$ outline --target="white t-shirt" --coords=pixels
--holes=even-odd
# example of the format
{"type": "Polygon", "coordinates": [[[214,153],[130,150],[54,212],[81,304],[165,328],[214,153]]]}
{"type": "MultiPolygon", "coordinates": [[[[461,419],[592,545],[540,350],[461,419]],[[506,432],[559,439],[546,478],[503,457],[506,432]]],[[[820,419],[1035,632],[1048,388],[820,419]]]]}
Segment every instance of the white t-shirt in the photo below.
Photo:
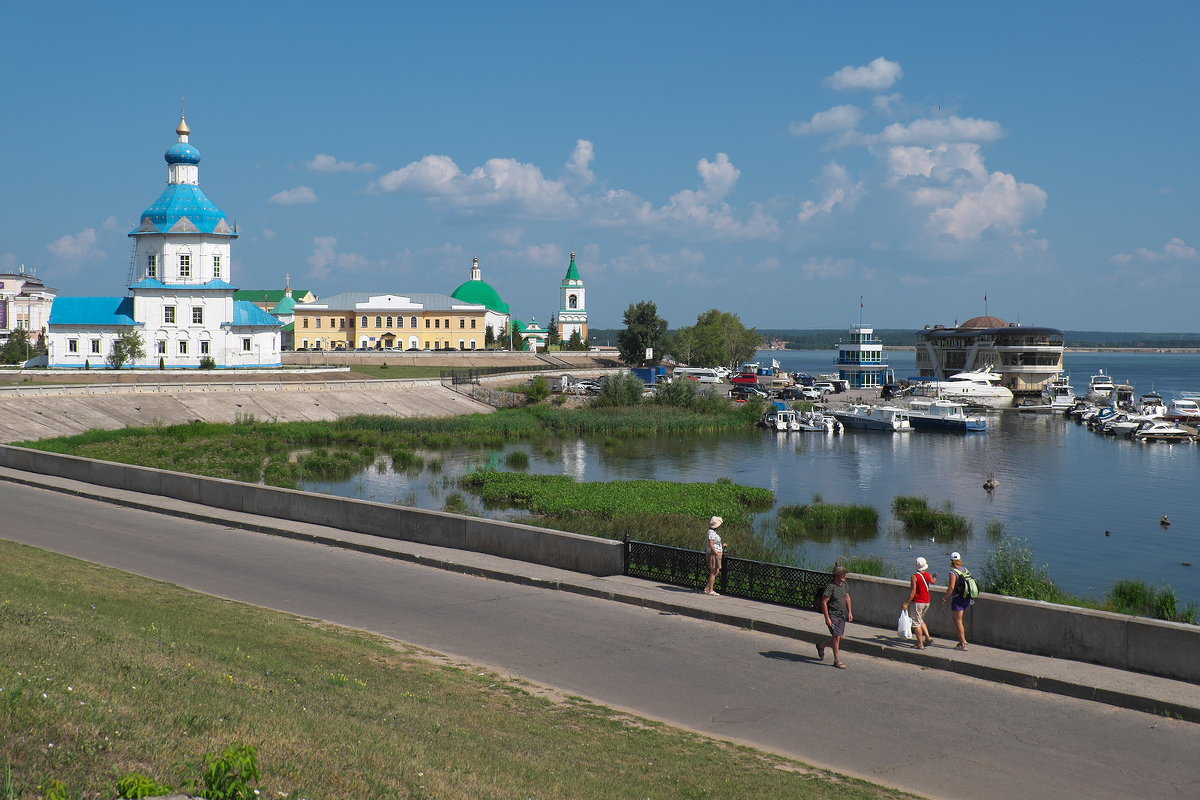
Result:
{"type": "Polygon", "coordinates": [[[715,529],[708,529],[708,540],[710,543],[710,552],[723,553],[723,547],[721,539],[719,535],[715,529]]]}

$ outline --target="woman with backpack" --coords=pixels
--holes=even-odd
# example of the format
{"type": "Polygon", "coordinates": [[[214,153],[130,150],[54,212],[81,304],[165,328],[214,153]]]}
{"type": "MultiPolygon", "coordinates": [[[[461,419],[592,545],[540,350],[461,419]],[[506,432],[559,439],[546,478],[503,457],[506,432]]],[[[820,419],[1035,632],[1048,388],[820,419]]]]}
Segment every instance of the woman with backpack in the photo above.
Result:
{"type": "Polygon", "coordinates": [[[963,614],[974,602],[973,597],[977,592],[975,581],[970,572],[965,566],[960,554],[954,551],[950,554],[951,566],[950,578],[942,600],[943,605],[949,600],[951,604],[951,610],[959,641],[954,649],[967,651],[967,643],[965,633],[963,614]]]}

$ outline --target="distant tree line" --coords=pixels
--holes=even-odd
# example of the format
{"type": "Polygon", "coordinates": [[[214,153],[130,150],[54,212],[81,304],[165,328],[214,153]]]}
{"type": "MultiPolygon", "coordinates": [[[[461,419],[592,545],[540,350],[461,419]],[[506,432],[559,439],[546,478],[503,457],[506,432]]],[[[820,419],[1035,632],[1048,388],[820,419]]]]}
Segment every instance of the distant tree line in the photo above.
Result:
{"type": "MultiPolygon", "coordinates": [[[[1160,333],[1138,332],[1064,331],[1065,346],[1071,347],[1110,348],[1200,348],[1200,333],[1160,333]]],[[[784,329],[757,329],[756,334],[763,344],[777,340],[785,342],[788,349],[803,350],[820,350],[831,349],[848,338],[848,328],[806,330],[784,329]]],[[[894,329],[877,329],[874,334],[888,346],[912,347],[918,340],[923,330],[914,328],[894,329]]],[[[621,329],[593,328],[588,332],[595,344],[615,344],[621,329]]],[[[664,341],[676,335],[679,330],[666,330],[662,335],[664,341]]]]}

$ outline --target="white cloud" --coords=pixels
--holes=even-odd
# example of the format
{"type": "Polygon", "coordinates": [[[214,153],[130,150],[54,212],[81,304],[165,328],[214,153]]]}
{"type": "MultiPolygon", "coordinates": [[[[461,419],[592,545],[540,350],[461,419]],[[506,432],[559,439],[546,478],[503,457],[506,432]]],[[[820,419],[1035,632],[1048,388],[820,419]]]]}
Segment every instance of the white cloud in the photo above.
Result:
{"type": "Polygon", "coordinates": [[[102,222],[101,227],[107,231],[115,231],[120,228],[119,223],[115,215],[111,215],[102,222]]]}
{"type": "Polygon", "coordinates": [[[609,267],[618,274],[636,276],[652,273],[664,276],[668,284],[680,284],[707,283],[708,279],[703,273],[702,269],[707,260],[703,251],[693,248],[684,247],[672,253],[654,252],[649,245],[641,245],[612,260],[609,267]]]}
{"type": "Polygon", "coordinates": [[[875,91],[881,91],[889,88],[902,77],[903,71],[899,63],[880,57],[872,61],[868,65],[859,67],[846,66],[827,78],[824,84],[835,90],[854,90],[861,89],[875,91]]]}
{"type": "Polygon", "coordinates": [[[878,141],[887,144],[914,144],[937,145],[952,142],[988,142],[997,140],[1004,135],[1003,127],[993,121],[970,118],[960,118],[954,115],[942,118],[928,118],[915,120],[907,125],[894,123],[886,127],[877,137],[878,141]]]}
{"type": "Polygon", "coordinates": [[[315,192],[311,187],[305,186],[298,186],[291,189],[278,192],[269,198],[268,203],[272,205],[287,206],[313,204],[318,202],[318,198],[315,192]]]}
{"type": "Polygon", "coordinates": [[[332,155],[322,154],[317,154],[313,159],[304,163],[305,168],[313,172],[326,173],[357,172],[369,172],[376,170],[376,165],[368,162],[360,163],[339,160],[332,155]]]}
{"type": "Polygon", "coordinates": [[[527,266],[541,268],[562,268],[564,273],[569,261],[561,246],[551,243],[539,245],[535,244],[516,249],[502,251],[497,254],[497,258],[523,267],[527,266]]]}
{"type": "Polygon", "coordinates": [[[802,264],[800,268],[801,275],[806,279],[822,279],[829,280],[850,278],[854,265],[852,260],[827,257],[809,259],[802,264]]]}
{"type": "Polygon", "coordinates": [[[1184,240],[1178,237],[1174,237],[1165,244],[1161,250],[1156,251],[1145,248],[1139,248],[1131,254],[1117,254],[1111,257],[1111,261],[1123,266],[1157,264],[1175,262],[1192,261],[1200,257],[1200,251],[1186,244],[1184,240]]]}
{"type": "Polygon", "coordinates": [[[902,98],[900,93],[894,93],[883,95],[876,95],[872,100],[872,104],[877,113],[885,116],[889,116],[895,113],[896,108],[900,103],[902,98]]]}
{"type": "Polygon", "coordinates": [[[65,235],[48,244],[47,249],[52,254],[63,261],[72,264],[78,264],[87,259],[95,260],[104,257],[105,253],[98,247],[99,239],[95,228],[87,228],[77,233],[65,235]]]}
{"type": "Polygon", "coordinates": [[[797,219],[801,222],[808,222],[819,215],[832,213],[839,206],[845,211],[853,211],[859,201],[866,193],[862,182],[854,182],[845,168],[836,162],[831,162],[824,167],[821,175],[813,182],[822,188],[822,199],[816,202],[803,200],[797,219]]]}
{"type": "Polygon", "coordinates": [[[897,184],[907,178],[917,177],[949,182],[959,173],[981,183],[987,179],[987,170],[978,144],[943,144],[933,148],[901,146],[887,148],[886,154],[889,170],[890,184],[897,184]]]}
{"type": "Polygon", "coordinates": [[[935,229],[960,241],[975,240],[991,228],[1001,232],[1019,232],[1025,218],[1041,212],[1045,208],[1047,195],[1039,186],[1017,182],[1011,174],[994,171],[985,185],[973,190],[963,191],[954,204],[937,209],[929,217],[935,229]]]}
{"type": "Polygon", "coordinates": [[[313,280],[322,280],[330,278],[335,272],[341,277],[346,273],[363,273],[379,266],[376,262],[354,253],[339,253],[336,249],[338,239],[332,235],[313,238],[314,250],[306,259],[309,266],[307,277],[313,280]]]}
{"type": "Polygon", "coordinates": [[[595,158],[593,142],[579,138],[571,156],[565,166],[567,172],[577,177],[585,186],[594,182],[595,177],[590,168],[591,163],[595,158]]]}
{"type": "Polygon", "coordinates": [[[537,166],[504,158],[493,158],[466,174],[447,156],[430,155],[383,176],[369,185],[368,191],[375,193],[400,192],[424,196],[443,207],[462,210],[493,209],[520,216],[531,216],[549,219],[565,217],[577,209],[577,203],[561,182],[546,179],[537,166]]]}
{"type": "Polygon", "coordinates": [[[866,115],[865,110],[853,105],[839,105],[824,111],[818,112],[807,122],[799,123],[793,123],[790,127],[790,132],[795,135],[800,135],[828,133],[854,129],[866,115]]]}

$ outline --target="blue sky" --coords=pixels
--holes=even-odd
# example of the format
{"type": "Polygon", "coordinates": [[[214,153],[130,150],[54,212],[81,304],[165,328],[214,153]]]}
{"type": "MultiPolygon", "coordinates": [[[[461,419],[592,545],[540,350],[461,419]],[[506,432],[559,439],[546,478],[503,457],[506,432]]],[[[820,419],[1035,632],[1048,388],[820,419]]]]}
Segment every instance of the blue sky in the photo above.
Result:
{"type": "Polygon", "coordinates": [[[232,281],[244,288],[281,288],[285,277],[313,291],[448,292],[468,277],[473,254],[519,318],[544,320],[558,308],[557,286],[575,249],[594,327],[618,326],[629,303],[652,299],[674,327],[713,307],[734,312],[756,327],[831,328],[863,320],[888,328],[954,323],[985,311],[1015,322],[1069,329],[1198,331],[1200,162],[1197,157],[1200,2],[1061,2],[662,3],[403,3],[7,4],[0,14],[2,196],[0,270],[27,266],[64,295],[123,294],[134,222],[161,192],[183,95],[204,191],[238,226],[232,281]]]}

